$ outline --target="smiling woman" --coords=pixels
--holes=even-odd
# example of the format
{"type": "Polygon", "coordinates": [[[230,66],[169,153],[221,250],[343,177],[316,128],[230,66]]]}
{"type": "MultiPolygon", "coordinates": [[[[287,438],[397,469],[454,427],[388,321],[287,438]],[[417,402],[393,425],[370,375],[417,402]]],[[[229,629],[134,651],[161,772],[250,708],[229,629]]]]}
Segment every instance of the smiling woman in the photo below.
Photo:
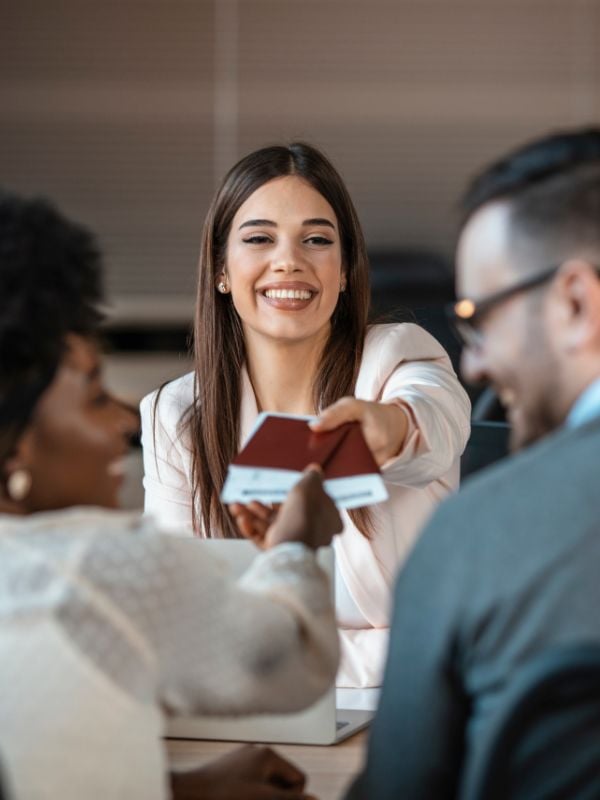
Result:
{"type": "Polygon", "coordinates": [[[219,500],[228,465],[249,434],[260,410],[318,416],[312,427],[323,432],[353,419],[360,422],[364,436],[384,474],[391,499],[381,506],[344,513],[344,534],[336,539],[336,601],[343,656],[338,686],[379,686],[387,639],[390,593],[396,571],[406,557],[420,526],[436,504],[458,485],[458,461],[469,432],[469,403],[440,344],[414,324],[367,326],[369,302],[369,268],[363,234],[354,206],[341,177],[322,153],[305,143],[263,148],[248,155],[232,168],[216,193],[205,222],[201,245],[195,330],[195,372],[169,384],[142,402],[146,508],[166,524],[203,536],[239,536],[234,520],[219,500]]]}
{"type": "Polygon", "coordinates": [[[52,382],[39,398],[30,422],[4,465],[10,474],[27,474],[28,491],[21,501],[22,509],[29,513],[83,504],[117,508],[119,489],[123,480],[124,458],[129,448],[129,439],[138,427],[137,416],[109,395],[102,384],[98,349],[93,339],[69,332],[64,338],[64,354],[57,368],[52,382]]]}

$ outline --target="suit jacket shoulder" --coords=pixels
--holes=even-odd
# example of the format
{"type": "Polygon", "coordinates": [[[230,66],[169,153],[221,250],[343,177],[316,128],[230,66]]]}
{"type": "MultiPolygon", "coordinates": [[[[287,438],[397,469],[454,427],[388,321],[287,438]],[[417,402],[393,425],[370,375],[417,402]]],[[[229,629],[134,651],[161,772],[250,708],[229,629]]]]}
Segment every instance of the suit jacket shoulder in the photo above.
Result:
{"type": "Polygon", "coordinates": [[[466,481],[460,492],[441,507],[438,513],[446,525],[459,516],[464,521],[465,515],[474,522],[489,526],[495,517],[506,521],[525,515],[534,518],[544,514],[543,508],[554,509],[562,504],[567,497],[573,502],[577,496],[590,500],[589,491],[594,492],[594,501],[581,508],[580,513],[592,512],[592,507],[600,506],[600,493],[595,501],[595,487],[597,483],[596,466],[600,447],[600,418],[576,429],[562,428],[536,444],[478,473],[466,481]]]}

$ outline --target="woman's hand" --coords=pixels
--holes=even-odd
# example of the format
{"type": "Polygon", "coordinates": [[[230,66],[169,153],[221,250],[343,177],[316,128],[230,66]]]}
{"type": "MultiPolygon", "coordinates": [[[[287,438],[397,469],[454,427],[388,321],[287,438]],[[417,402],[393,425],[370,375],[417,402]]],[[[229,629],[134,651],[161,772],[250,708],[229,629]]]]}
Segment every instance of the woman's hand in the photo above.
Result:
{"type": "Polygon", "coordinates": [[[247,504],[235,503],[229,505],[230,512],[234,518],[237,527],[242,536],[251,540],[259,547],[264,549],[266,546],[264,541],[268,530],[274,520],[280,505],[266,506],[257,501],[253,501],[247,504]]]}
{"type": "Polygon", "coordinates": [[[330,544],[334,535],[343,529],[342,521],[334,503],[324,490],[321,469],[316,465],[310,465],[305,471],[302,478],[289,493],[284,503],[276,508],[270,508],[255,501],[246,505],[236,503],[228,506],[242,535],[252,540],[260,547],[267,549],[285,542],[300,542],[313,549],[330,544]]]}
{"type": "Polygon", "coordinates": [[[182,772],[171,772],[172,796],[174,800],[232,800],[311,800],[310,796],[304,793],[305,777],[300,770],[268,747],[245,746],[237,749],[198,769],[182,772]]]}
{"type": "Polygon", "coordinates": [[[356,421],[360,422],[363,435],[378,465],[382,466],[385,462],[399,454],[404,443],[408,427],[408,418],[406,412],[398,404],[363,401],[352,397],[344,397],[322,411],[317,420],[310,423],[311,429],[317,433],[331,430],[347,422],[356,421]]]}

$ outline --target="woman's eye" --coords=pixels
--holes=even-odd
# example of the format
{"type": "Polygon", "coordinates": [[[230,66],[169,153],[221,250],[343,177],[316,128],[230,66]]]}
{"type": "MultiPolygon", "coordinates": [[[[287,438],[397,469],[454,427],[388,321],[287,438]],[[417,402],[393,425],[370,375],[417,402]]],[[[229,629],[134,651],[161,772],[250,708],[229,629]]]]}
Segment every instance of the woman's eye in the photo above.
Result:
{"type": "Polygon", "coordinates": [[[321,235],[313,235],[315,236],[308,237],[305,241],[310,244],[321,246],[329,245],[333,243],[331,239],[321,235]]]}
{"type": "Polygon", "coordinates": [[[255,234],[243,239],[244,243],[253,244],[265,244],[271,241],[270,237],[260,234],[255,234]]]}

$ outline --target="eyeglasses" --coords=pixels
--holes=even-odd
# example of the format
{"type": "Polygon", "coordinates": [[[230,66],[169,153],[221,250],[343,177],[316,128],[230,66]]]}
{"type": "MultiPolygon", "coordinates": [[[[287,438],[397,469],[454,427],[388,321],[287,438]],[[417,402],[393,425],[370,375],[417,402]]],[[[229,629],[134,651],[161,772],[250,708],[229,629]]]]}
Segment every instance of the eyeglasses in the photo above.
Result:
{"type": "Polygon", "coordinates": [[[463,345],[469,348],[475,348],[480,347],[483,341],[483,335],[478,327],[484,317],[490,310],[516,294],[523,292],[543,284],[555,276],[561,265],[549,268],[520,282],[494,293],[479,301],[475,301],[469,298],[464,298],[445,306],[449,321],[463,345]]]}

